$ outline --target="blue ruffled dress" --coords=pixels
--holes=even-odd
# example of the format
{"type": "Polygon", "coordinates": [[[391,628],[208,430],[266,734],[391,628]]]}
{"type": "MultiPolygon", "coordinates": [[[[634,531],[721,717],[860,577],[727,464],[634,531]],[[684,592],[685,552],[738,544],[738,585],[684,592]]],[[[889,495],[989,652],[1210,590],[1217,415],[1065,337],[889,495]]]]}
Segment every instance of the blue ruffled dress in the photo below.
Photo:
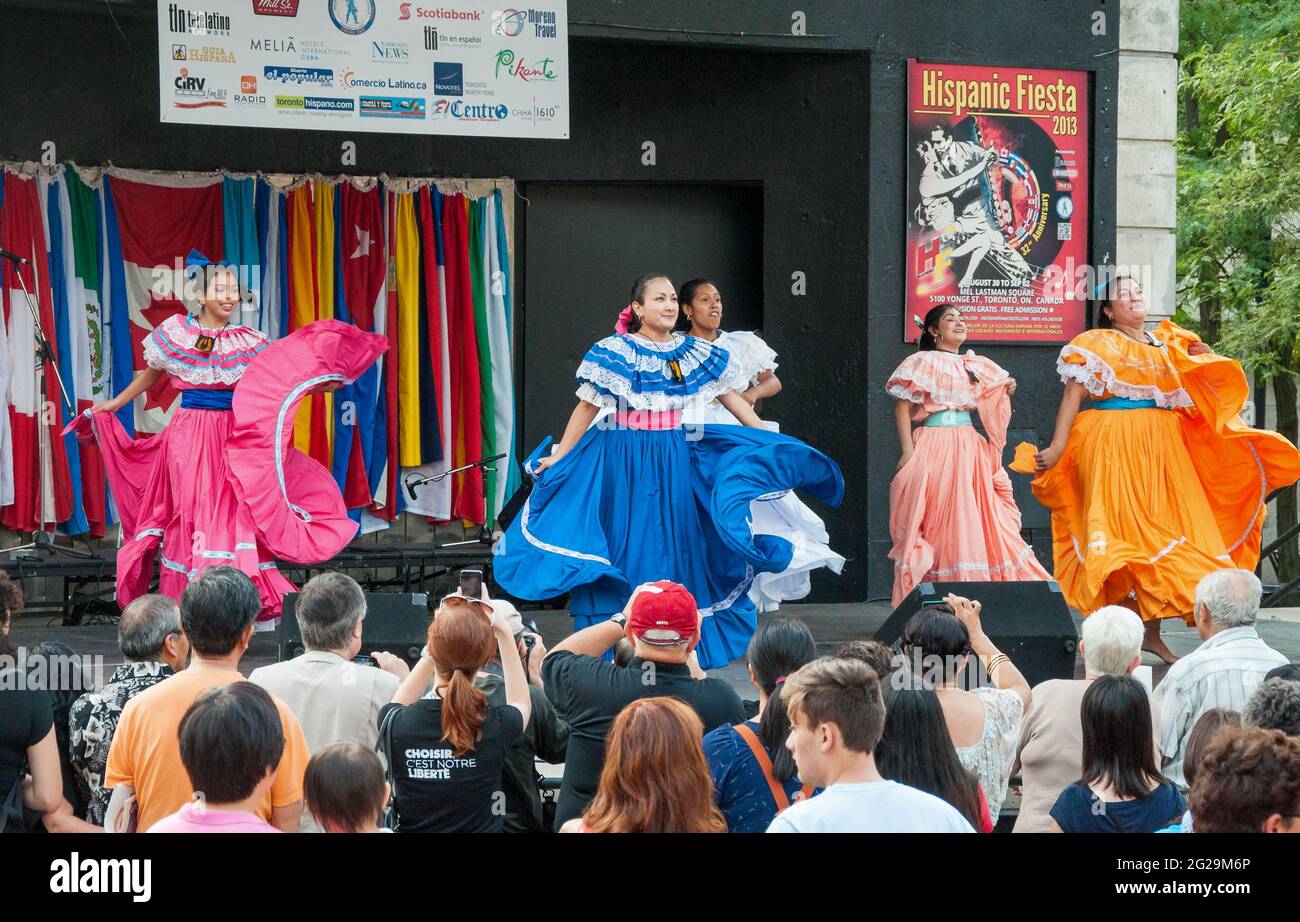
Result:
{"type": "MultiPolygon", "coordinates": [[[[748,588],[758,572],[780,573],[790,565],[793,549],[790,541],[771,535],[753,535],[749,519],[750,501],[792,488],[801,490],[832,506],[840,505],[844,480],[836,462],[795,438],[763,429],[731,425],[690,425],[651,429],[628,426],[649,411],[663,417],[680,417],[682,409],[710,401],[743,385],[744,370],[731,354],[704,341],[679,334],[661,348],[638,337],[620,334],[604,338],[588,351],[577,371],[580,400],[621,411],[596,422],[566,456],[543,472],[521,510],[493,550],[496,582],[519,599],[542,600],[568,592],[577,630],[620,612],[636,584],[667,578],[687,586],[704,616],[697,652],[703,668],[722,667],[743,653],[756,626],[755,606],[748,588]]],[[[524,463],[530,472],[550,446],[547,438],[524,463]]]]}

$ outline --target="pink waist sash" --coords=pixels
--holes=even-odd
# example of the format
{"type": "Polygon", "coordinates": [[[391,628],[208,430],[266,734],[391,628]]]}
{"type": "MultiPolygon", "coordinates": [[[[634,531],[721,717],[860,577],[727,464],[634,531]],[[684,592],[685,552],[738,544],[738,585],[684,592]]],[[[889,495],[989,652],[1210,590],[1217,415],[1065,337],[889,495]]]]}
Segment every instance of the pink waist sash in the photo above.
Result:
{"type": "Polygon", "coordinates": [[[678,409],[670,409],[661,411],[645,410],[619,410],[614,413],[615,421],[618,427],[638,430],[666,430],[680,428],[682,412],[678,409]]]}

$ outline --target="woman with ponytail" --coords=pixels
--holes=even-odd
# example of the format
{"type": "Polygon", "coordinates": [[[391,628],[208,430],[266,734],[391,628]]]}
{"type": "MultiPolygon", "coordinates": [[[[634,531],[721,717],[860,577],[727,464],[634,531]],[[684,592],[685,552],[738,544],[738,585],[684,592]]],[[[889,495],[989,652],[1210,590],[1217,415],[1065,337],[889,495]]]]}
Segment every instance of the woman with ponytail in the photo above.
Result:
{"type": "Polygon", "coordinates": [[[764,832],[774,818],[787,804],[811,795],[812,790],[800,784],[792,755],[785,745],[791,727],[780,690],[787,676],[817,657],[814,638],[805,623],[795,618],[776,618],[762,622],[752,639],[747,656],[750,679],[759,694],[759,711],[755,718],[734,726],[722,726],[704,735],[703,746],[714,784],[715,800],[725,816],[729,832],[764,832]]]}
{"type": "Polygon", "coordinates": [[[895,563],[892,604],[896,606],[920,583],[930,581],[1019,581],[1051,578],[1020,535],[1021,518],[1002,459],[1016,381],[990,359],[962,349],[968,331],[958,308],[941,303],[916,322],[922,329],[917,352],[905,359],[889,378],[885,389],[897,399],[895,416],[902,452],[890,490],[890,528],[893,546],[888,557],[895,563]],[[975,431],[970,412],[977,410],[988,438],[975,431]]]}
{"type": "Polygon", "coordinates": [[[532,712],[527,680],[511,627],[484,592],[483,598],[472,598],[456,592],[444,598],[429,629],[427,650],[379,716],[379,742],[388,760],[398,832],[502,832],[504,812],[496,808],[506,754],[520,738],[532,712]],[[498,655],[502,664],[507,704],[493,706],[473,682],[477,672],[498,655]],[[421,697],[432,681],[432,694],[421,697]]]}
{"type": "Polygon", "coordinates": [[[677,292],[667,277],[654,273],[637,278],[615,333],[589,348],[576,373],[578,402],[556,449],[547,437],[524,464],[537,483],[494,550],[494,576],[517,599],[542,600],[570,593],[569,609],[579,630],[606,620],[624,609],[636,585],[665,579],[684,585],[699,605],[702,621],[696,653],[704,669],[724,666],[744,650],[756,625],[756,605],[748,594],[757,574],[786,572],[796,555],[795,543],[784,537],[754,532],[749,504],[799,488],[834,507],[843,499],[843,476],[834,461],[796,439],[766,429],[739,391],[745,386],[745,368],[733,354],[700,338],[673,332],[679,315],[677,292]],[[683,424],[683,410],[716,399],[741,425],[683,424]]]}

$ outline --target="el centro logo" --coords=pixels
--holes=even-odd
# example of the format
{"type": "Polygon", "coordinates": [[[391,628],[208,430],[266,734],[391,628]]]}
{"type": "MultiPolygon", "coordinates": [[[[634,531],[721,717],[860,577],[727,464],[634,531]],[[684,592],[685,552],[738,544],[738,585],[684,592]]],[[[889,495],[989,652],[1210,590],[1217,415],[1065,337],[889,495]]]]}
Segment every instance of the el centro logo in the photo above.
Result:
{"type": "Polygon", "coordinates": [[[487,122],[503,121],[509,117],[509,108],[503,104],[468,104],[459,99],[451,100],[439,99],[434,105],[431,118],[451,118],[462,121],[487,122]]]}
{"type": "Polygon", "coordinates": [[[359,35],[369,30],[376,18],[376,0],[329,0],[328,8],[331,19],[336,28],[348,35],[359,35]]]}

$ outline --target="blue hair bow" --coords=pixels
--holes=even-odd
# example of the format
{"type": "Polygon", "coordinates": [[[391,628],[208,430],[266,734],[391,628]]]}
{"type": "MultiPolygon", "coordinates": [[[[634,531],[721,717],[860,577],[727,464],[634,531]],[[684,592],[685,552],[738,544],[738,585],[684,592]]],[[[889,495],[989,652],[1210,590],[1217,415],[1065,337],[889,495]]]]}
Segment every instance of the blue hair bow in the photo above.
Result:
{"type": "Polygon", "coordinates": [[[224,259],[214,262],[196,249],[192,248],[186,258],[186,266],[187,270],[196,269],[201,269],[212,266],[225,266],[233,268],[237,268],[235,263],[228,259],[224,259]]]}

